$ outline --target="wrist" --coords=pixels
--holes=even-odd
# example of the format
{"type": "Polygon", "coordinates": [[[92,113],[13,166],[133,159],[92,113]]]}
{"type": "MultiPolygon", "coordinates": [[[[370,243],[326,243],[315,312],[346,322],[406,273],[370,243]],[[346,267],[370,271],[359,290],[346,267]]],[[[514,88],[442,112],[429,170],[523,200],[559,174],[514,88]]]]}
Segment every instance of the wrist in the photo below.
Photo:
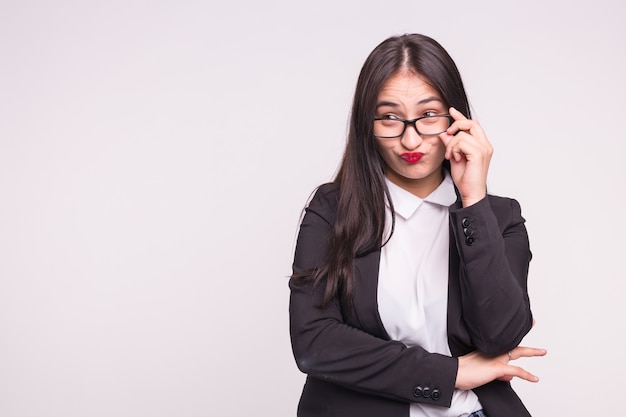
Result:
{"type": "Polygon", "coordinates": [[[464,197],[466,196],[461,196],[461,198],[462,206],[465,208],[477,203],[486,197],[486,192],[480,194],[464,197]]]}

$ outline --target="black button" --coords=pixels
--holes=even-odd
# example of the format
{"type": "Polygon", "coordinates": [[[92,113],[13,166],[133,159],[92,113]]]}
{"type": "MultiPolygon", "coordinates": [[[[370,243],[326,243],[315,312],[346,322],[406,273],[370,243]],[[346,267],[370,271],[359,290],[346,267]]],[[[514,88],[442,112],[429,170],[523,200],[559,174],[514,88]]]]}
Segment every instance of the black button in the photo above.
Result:
{"type": "Polygon", "coordinates": [[[468,227],[472,224],[471,223],[468,217],[462,219],[461,223],[463,227],[468,227]]]}
{"type": "Polygon", "coordinates": [[[472,246],[475,242],[475,238],[471,236],[467,236],[466,239],[466,241],[467,245],[472,246]]]}
{"type": "Polygon", "coordinates": [[[426,398],[430,398],[431,394],[431,392],[430,388],[426,387],[423,390],[423,396],[426,398]]]}
{"type": "Polygon", "coordinates": [[[463,231],[466,236],[470,236],[473,235],[474,232],[472,228],[471,227],[467,227],[463,229],[463,231]]]}
{"type": "Polygon", "coordinates": [[[434,389],[432,392],[431,397],[435,401],[440,399],[441,396],[439,391],[438,389],[434,389]]]}
{"type": "Polygon", "coordinates": [[[413,394],[416,397],[421,397],[422,395],[422,387],[418,386],[419,387],[415,387],[413,394]]]}

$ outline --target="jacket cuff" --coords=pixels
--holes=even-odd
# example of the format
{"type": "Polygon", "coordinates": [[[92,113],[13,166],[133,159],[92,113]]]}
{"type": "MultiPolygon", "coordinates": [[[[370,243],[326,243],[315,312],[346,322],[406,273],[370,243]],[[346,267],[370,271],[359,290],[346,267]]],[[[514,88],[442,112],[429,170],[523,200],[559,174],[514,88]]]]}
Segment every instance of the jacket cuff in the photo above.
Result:
{"type": "Polygon", "coordinates": [[[468,207],[462,207],[458,202],[449,209],[451,226],[456,239],[456,245],[463,263],[469,264],[475,259],[483,255],[485,249],[502,240],[502,238],[496,217],[492,210],[487,197],[468,207]]]}

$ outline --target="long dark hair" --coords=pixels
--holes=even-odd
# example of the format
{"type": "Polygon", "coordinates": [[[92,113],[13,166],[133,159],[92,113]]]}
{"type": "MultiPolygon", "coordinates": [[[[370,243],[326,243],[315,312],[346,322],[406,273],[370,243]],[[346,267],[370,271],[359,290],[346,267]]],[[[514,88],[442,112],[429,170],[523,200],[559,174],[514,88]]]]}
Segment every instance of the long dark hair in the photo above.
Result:
{"type": "MultiPolygon", "coordinates": [[[[385,198],[391,202],[384,179],[385,166],[373,134],[373,123],[379,91],[390,77],[402,71],[412,72],[423,77],[440,96],[447,106],[452,106],[470,118],[470,108],[459,72],[453,60],[440,44],[427,36],[416,34],[407,34],[388,38],[377,46],[370,54],[363,65],[357,83],[351,113],[347,143],[339,170],[334,180],[339,190],[337,216],[324,263],[314,271],[311,277],[315,285],[325,284],[323,306],[336,297],[341,297],[350,303],[354,284],[353,273],[354,259],[380,249],[383,244],[385,225],[385,198]]],[[[444,160],[444,169],[449,169],[449,162],[444,160]]]]}

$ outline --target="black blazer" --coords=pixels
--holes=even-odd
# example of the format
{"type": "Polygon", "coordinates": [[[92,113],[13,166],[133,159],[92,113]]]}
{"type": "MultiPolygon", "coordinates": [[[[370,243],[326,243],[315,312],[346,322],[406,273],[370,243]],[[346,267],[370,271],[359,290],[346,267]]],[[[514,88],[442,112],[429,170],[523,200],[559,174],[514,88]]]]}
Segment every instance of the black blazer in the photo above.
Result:
{"type": "MultiPolygon", "coordinates": [[[[430,353],[419,347],[408,348],[401,342],[390,340],[383,326],[377,307],[377,290],[380,250],[355,259],[354,307],[350,309],[337,299],[322,309],[323,285],[313,288],[301,279],[290,279],[290,329],[293,352],[299,369],[308,375],[298,408],[298,417],[338,416],[345,417],[409,417],[409,403],[416,402],[450,407],[458,366],[458,357],[475,350],[494,355],[502,354],[516,347],[533,325],[527,290],[528,267],[531,257],[527,234],[519,204],[514,200],[491,195],[472,206],[463,209],[459,201],[450,207],[450,243],[447,326],[449,346],[453,357],[430,353]]],[[[338,192],[336,184],[325,184],[319,188],[308,206],[299,231],[293,267],[295,274],[311,270],[320,264],[325,254],[336,215],[338,192]]],[[[489,417],[506,417],[529,416],[528,412],[508,382],[495,381],[474,389],[489,417]]]]}

